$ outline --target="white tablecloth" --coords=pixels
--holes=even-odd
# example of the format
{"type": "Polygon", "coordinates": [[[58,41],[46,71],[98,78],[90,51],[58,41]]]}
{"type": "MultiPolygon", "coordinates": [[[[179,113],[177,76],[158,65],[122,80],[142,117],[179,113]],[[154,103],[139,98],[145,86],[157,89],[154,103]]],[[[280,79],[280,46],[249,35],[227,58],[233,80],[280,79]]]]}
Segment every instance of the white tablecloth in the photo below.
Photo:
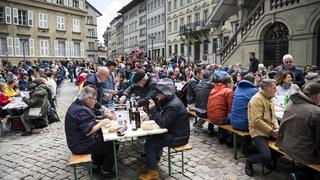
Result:
{"type": "Polygon", "coordinates": [[[143,130],[140,128],[135,131],[132,130],[132,127],[130,123],[128,126],[128,127],[127,131],[126,131],[124,136],[117,136],[117,134],[115,133],[110,133],[108,132],[108,128],[104,127],[102,127],[102,130],[104,141],[111,141],[115,140],[124,141],[131,140],[131,138],[147,136],[149,135],[162,134],[167,132],[167,129],[163,129],[158,126],[159,125],[154,124],[154,129],[152,130],[143,130]]]}
{"type": "Polygon", "coordinates": [[[22,99],[21,97],[15,97],[11,102],[2,108],[2,109],[6,110],[9,109],[7,110],[16,109],[25,109],[29,107],[22,99]]]}

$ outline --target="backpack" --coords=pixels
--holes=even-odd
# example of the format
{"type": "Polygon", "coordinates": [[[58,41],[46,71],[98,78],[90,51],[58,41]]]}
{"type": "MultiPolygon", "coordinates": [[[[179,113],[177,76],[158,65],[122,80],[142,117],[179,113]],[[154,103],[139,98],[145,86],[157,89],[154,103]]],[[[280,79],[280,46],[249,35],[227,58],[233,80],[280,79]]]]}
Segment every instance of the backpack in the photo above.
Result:
{"type": "Polygon", "coordinates": [[[48,117],[49,124],[53,124],[52,123],[60,121],[60,119],[56,111],[53,107],[51,107],[49,112],[48,117]]]}

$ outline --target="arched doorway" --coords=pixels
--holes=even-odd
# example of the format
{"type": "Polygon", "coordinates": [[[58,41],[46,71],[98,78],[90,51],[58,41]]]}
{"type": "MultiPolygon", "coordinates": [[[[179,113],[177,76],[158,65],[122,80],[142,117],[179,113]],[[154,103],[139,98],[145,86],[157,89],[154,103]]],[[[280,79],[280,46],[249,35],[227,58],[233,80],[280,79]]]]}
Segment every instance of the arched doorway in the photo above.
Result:
{"type": "Polygon", "coordinates": [[[270,26],[267,30],[264,39],[264,64],[265,66],[274,65],[276,66],[281,64],[283,55],[284,55],[288,53],[288,39],[289,31],[287,27],[283,23],[277,22],[270,26]]]}

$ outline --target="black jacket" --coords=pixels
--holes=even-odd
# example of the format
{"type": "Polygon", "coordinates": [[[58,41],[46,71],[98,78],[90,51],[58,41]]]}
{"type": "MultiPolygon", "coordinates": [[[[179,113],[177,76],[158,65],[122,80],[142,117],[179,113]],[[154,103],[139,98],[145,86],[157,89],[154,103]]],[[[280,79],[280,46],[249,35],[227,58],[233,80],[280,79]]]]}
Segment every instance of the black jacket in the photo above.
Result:
{"type": "Polygon", "coordinates": [[[98,92],[97,101],[97,105],[99,105],[100,106],[102,102],[102,98],[104,97],[103,90],[103,82],[99,83],[97,76],[94,74],[90,74],[92,75],[89,75],[84,83],[83,87],[90,85],[94,86],[98,92]]]}
{"type": "Polygon", "coordinates": [[[187,144],[189,139],[190,133],[190,128],[188,114],[184,105],[181,101],[175,94],[175,87],[172,81],[165,77],[165,81],[171,81],[169,86],[163,81],[161,81],[156,85],[157,89],[166,95],[166,99],[162,102],[157,103],[157,106],[149,111],[150,119],[153,119],[161,128],[165,128],[169,131],[165,134],[161,135],[161,139],[164,144],[170,147],[176,147],[181,146],[187,144]]]}
{"type": "Polygon", "coordinates": [[[194,104],[195,102],[195,88],[199,82],[199,80],[195,77],[193,77],[187,84],[187,103],[190,104],[194,104]]]}
{"type": "Polygon", "coordinates": [[[77,154],[91,153],[88,151],[90,151],[97,141],[99,136],[95,133],[89,136],[85,135],[87,134],[91,131],[93,127],[96,123],[95,120],[95,116],[92,111],[88,107],[83,104],[83,102],[77,99],[76,101],[71,104],[66,114],[65,119],[65,130],[67,142],[67,144],[72,153],[77,154]]]}
{"type": "Polygon", "coordinates": [[[207,110],[207,105],[208,99],[210,92],[213,87],[213,83],[210,82],[206,80],[201,80],[196,86],[194,92],[195,90],[195,107],[198,108],[205,110],[207,110]]]}
{"type": "Polygon", "coordinates": [[[258,69],[259,61],[258,59],[254,58],[252,59],[250,59],[249,70],[249,72],[255,73],[258,69]]]}
{"type": "Polygon", "coordinates": [[[139,97],[141,98],[137,100],[137,103],[138,107],[145,106],[147,106],[149,103],[149,99],[155,99],[156,94],[155,85],[156,87],[156,82],[149,76],[147,81],[144,87],[141,87],[135,84],[130,85],[123,93],[126,97],[131,97],[132,93],[136,94],[134,95],[139,97]]]}

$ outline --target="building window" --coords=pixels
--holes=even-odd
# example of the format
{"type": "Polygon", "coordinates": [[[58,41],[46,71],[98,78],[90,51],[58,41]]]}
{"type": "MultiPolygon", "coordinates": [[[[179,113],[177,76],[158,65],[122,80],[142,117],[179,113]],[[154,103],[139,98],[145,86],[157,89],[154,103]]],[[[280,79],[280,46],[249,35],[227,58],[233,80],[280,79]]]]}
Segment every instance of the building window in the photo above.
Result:
{"type": "Polygon", "coordinates": [[[61,16],[57,16],[57,30],[65,30],[65,18],[61,16]]]}
{"type": "Polygon", "coordinates": [[[78,19],[73,19],[73,32],[80,32],[80,20],[78,19]]]}
{"type": "Polygon", "coordinates": [[[94,37],[94,29],[88,29],[88,37],[94,37]]]}
{"type": "Polygon", "coordinates": [[[94,21],[92,16],[87,16],[86,21],[87,24],[94,24],[94,21]]]}
{"type": "Polygon", "coordinates": [[[172,1],[168,2],[168,12],[171,12],[171,10],[172,6],[171,8],[172,2],[170,2],[172,1]]]}
{"type": "Polygon", "coordinates": [[[187,4],[192,2],[191,1],[191,0],[187,0],[187,4]]]}
{"type": "Polygon", "coordinates": [[[170,21],[168,24],[168,32],[171,33],[172,29],[172,23],[170,21]]]}
{"type": "Polygon", "coordinates": [[[180,7],[184,6],[184,0],[180,0],[180,7]]]}
{"type": "Polygon", "coordinates": [[[204,41],[203,46],[203,50],[204,54],[208,54],[208,41],[204,41]]]}
{"type": "Polygon", "coordinates": [[[180,46],[180,51],[181,55],[184,55],[184,46],[183,42],[180,46]]]}
{"type": "Polygon", "coordinates": [[[176,20],[174,20],[174,31],[176,32],[178,28],[178,21],[176,20]]]}
{"type": "Polygon", "coordinates": [[[64,0],[56,0],[56,3],[62,5],[63,5],[64,0]]]}
{"type": "Polygon", "coordinates": [[[174,0],[174,9],[177,9],[177,0],[174,0]]]}
{"type": "Polygon", "coordinates": [[[204,21],[207,21],[208,15],[208,10],[204,10],[203,15],[203,17],[204,21]]]}
{"type": "Polygon", "coordinates": [[[20,37],[20,54],[21,56],[26,55],[24,56],[29,56],[29,40],[27,39],[21,39],[20,37]]]}
{"type": "Polygon", "coordinates": [[[172,46],[170,44],[168,48],[169,49],[168,53],[169,51],[169,56],[173,55],[172,54],[172,46]]]}
{"type": "Polygon", "coordinates": [[[218,46],[217,45],[217,39],[213,39],[212,44],[212,49],[213,53],[216,53],[217,51],[218,46]]]}
{"type": "Polygon", "coordinates": [[[187,18],[187,25],[190,25],[191,23],[191,15],[188,15],[187,18]]]}
{"type": "Polygon", "coordinates": [[[40,40],[40,56],[49,56],[49,40],[40,40]]]}
{"type": "Polygon", "coordinates": [[[5,37],[0,37],[0,55],[7,55],[8,51],[7,46],[7,38],[5,37]]]}
{"type": "Polygon", "coordinates": [[[42,28],[48,28],[48,14],[40,13],[39,14],[39,27],[42,28]]]}
{"type": "Polygon", "coordinates": [[[66,48],[65,41],[58,41],[58,56],[66,56],[66,48]]]}
{"type": "Polygon", "coordinates": [[[27,26],[28,12],[29,11],[21,10],[16,9],[18,8],[13,8],[13,24],[18,25],[20,25],[27,26]]]}
{"type": "Polygon", "coordinates": [[[74,42],[74,56],[79,57],[81,56],[81,53],[80,42],[74,42]]]}

